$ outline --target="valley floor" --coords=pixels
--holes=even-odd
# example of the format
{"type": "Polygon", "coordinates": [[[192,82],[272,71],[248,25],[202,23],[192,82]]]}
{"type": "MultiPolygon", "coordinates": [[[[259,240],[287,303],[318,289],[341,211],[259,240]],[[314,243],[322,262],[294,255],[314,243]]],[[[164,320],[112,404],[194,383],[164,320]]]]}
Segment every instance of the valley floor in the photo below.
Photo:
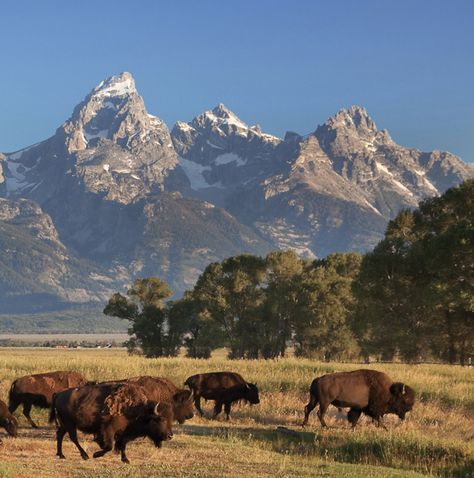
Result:
{"type": "MultiPolygon", "coordinates": [[[[411,477],[426,476],[465,477],[474,476],[474,370],[455,366],[427,365],[377,364],[369,366],[386,372],[395,380],[405,381],[417,391],[418,403],[405,422],[400,423],[397,417],[388,416],[386,422],[388,431],[376,428],[369,420],[362,419],[355,432],[351,432],[344,416],[332,408],[328,422],[330,429],[322,430],[315,414],[311,415],[308,427],[303,430],[300,425],[311,379],[327,372],[360,368],[357,364],[324,363],[292,358],[268,361],[231,361],[219,356],[206,360],[179,358],[153,359],[127,355],[125,350],[0,349],[0,398],[6,401],[11,380],[22,375],[62,369],[79,371],[90,379],[102,380],[140,375],[155,375],[169,377],[179,386],[190,374],[215,370],[234,370],[259,386],[262,403],[257,406],[240,405],[236,407],[231,422],[196,417],[182,425],[174,426],[175,437],[158,450],[147,440],[138,440],[127,447],[131,465],[123,465],[114,453],[96,460],[82,461],[74,445],[66,437],[64,450],[67,460],[60,460],[55,457],[55,429],[47,425],[47,410],[34,410],[33,416],[42,424],[39,430],[32,430],[17,410],[20,426],[18,438],[5,437],[0,431],[4,442],[0,447],[0,477],[24,478],[31,477],[222,477],[245,476],[252,477],[411,477]]],[[[87,451],[94,451],[97,446],[89,436],[79,435],[87,451]]],[[[211,411],[211,402],[204,406],[208,416],[211,411]]]]}

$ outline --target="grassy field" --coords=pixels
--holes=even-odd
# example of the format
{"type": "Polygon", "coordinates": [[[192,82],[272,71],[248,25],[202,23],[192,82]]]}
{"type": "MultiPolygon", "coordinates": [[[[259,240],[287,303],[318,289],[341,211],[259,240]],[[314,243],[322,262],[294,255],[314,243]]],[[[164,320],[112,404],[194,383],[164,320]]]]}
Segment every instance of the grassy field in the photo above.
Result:
{"type": "MultiPolygon", "coordinates": [[[[292,358],[272,361],[228,361],[221,353],[208,360],[196,360],[183,358],[151,359],[128,355],[121,349],[98,350],[0,349],[0,397],[5,400],[12,380],[22,375],[60,369],[80,371],[90,379],[102,380],[144,375],[165,376],[182,385],[186,377],[195,373],[216,370],[231,370],[239,372],[249,381],[256,382],[260,390],[261,402],[258,406],[236,406],[231,422],[196,417],[182,425],[174,426],[175,438],[160,449],[154,448],[150,442],[142,440],[131,443],[127,454],[133,464],[124,466],[114,453],[97,460],[82,461],[74,446],[66,437],[64,450],[67,460],[55,459],[54,429],[47,425],[47,411],[35,410],[33,416],[43,425],[38,431],[29,428],[24,418],[19,415],[20,429],[18,438],[3,437],[3,443],[0,447],[0,477],[176,477],[232,477],[238,475],[252,477],[411,477],[426,476],[467,477],[474,476],[474,369],[455,366],[383,364],[368,366],[386,372],[395,380],[405,382],[417,390],[418,402],[404,423],[394,416],[386,416],[387,431],[377,428],[363,417],[354,433],[335,407],[329,410],[328,429],[322,430],[315,414],[311,414],[309,426],[303,431],[300,426],[311,380],[322,373],[360,368],[354,364],[324,363],[292,358]]],[[[88,436],[81,435],[80,439],[87,451],[94,451],[97,447],[88,436]]],[[[212,403],[204,405],[209,415],[212,403]]]]}

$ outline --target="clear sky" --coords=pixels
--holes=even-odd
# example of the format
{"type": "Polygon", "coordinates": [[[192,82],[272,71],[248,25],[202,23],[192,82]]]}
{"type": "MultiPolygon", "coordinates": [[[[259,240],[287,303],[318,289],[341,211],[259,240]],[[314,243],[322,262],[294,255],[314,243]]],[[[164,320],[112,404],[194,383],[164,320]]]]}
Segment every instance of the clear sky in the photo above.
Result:
{"type": "Polygon", "coordinates": [[[222,101],[247,123],[259,123],[264,131],[281,136],[289,129],[305,135],[339,109],[353,104],[364,105],[380,128],[387,128],[397,143],[425,150],[448,150],[468,161],[474,161],[474,1],[468,0],[345,0],[326,1],[310,0],[198,0],[163,1],[141,0],[80,0],[0,0],[0,151],[11,152],[51,136],[59,125],[70,116],[73,108],[103,78],[122,71],[131,72],[150,112],[162,118],[171,128],[176,120],[190,121],[194,116],[222,101]]]}

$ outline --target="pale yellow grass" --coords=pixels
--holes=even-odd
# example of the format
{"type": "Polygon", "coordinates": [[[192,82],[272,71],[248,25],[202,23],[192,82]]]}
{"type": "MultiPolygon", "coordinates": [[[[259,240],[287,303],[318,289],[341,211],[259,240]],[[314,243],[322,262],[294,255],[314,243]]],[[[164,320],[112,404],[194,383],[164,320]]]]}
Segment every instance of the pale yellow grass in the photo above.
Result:
{"type": "MultiPolygon", "coordinates": [[[[369,420],[363,418],[355,433],[351,432],[345,417],[332,408],[329,415],[329,430],[322,430],[314,413],[304,433],[300,425],[311,379],[326,372],[361,368],[355,364],[323,363],[294,358],[266,361],[228,361],[222,353],[208,360],[196,360],[184,358],[148,359],[138,356],[128,356],[124,350],[0,349],[0,396],[6,401],[11,381],[18,376],[52,370],[73,370],[81,372],[92,380],[105,380],[144,375],[165,376],[180,386],[190,374],[215,370],[233,370],[239,372],[249,381],[256,382],[261,392],[261,403],[257,406],[239,405],[234,408],[232,422],[196,418],[175,429],[176,437],[159,451],[145,440],[131,444],[129,455],[133,465],[126,468],[114,454],[102,459],[82,462],[76,449],[66,437],[66,461],[56,461],[53,429],[46,427],[47,412],[35,410],[34,414],[45,428],[36,431],[27,428],[26,421],[20,416],[21,429],[19,439],[5,439],[1,452],[0,476],[24,477],[53,476],[197,476],[332,476],[337,477],[368,476],[417,476],[415,472],[445,476],[471,476],[474,457],[473,437],[474,395],[474,370],[455,366],[429,365],[377,364],[368,367],[385,371],[395,380],[408,383],[417,391],[419,402],[403,424],[394,416],[386,417],[388,431],[376,428],[369,420]],[[279,425],[297,432],[294,436],[277,431],[279,425]]],[[[97,447],[86,437],[82,437],[91,452],[97,447]]],[[[209,416],[212,407],[210,403],[204,406],[209,416]]]]}

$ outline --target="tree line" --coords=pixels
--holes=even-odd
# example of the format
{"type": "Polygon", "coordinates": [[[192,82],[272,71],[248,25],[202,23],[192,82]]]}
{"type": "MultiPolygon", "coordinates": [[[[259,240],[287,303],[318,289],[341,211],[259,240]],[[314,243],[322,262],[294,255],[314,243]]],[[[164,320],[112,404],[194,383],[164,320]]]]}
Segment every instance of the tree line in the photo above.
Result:
{"type": "Polygon", "coordinates": [[[227,347],[231,358],[269,358],[284,357],[290,346],[296,355],[324,360],[378,359],[390,360],[396,357],[409,361],[439,360],[465,363],[474,351],[474,180],[470,180],[440,196],[422,201],[417,210],[403,210],[389,223],[383,240],[369,253],[336,253],[319,260],[302,259],[292,251],[273,251],[263,258],[244,254],[209,264],[198,279],[194,288],[177,300],[166,300],[173,296],[169,286],[158,278],[137,279],[125,295],[117,293],[112,296],[104,310],[105,314],[128,320],[130,324],[128,347],[131,351],[138,348],[148,357],[176,355],[183,345],[190,357],[207,358],[216,348],[227,347]]]}

